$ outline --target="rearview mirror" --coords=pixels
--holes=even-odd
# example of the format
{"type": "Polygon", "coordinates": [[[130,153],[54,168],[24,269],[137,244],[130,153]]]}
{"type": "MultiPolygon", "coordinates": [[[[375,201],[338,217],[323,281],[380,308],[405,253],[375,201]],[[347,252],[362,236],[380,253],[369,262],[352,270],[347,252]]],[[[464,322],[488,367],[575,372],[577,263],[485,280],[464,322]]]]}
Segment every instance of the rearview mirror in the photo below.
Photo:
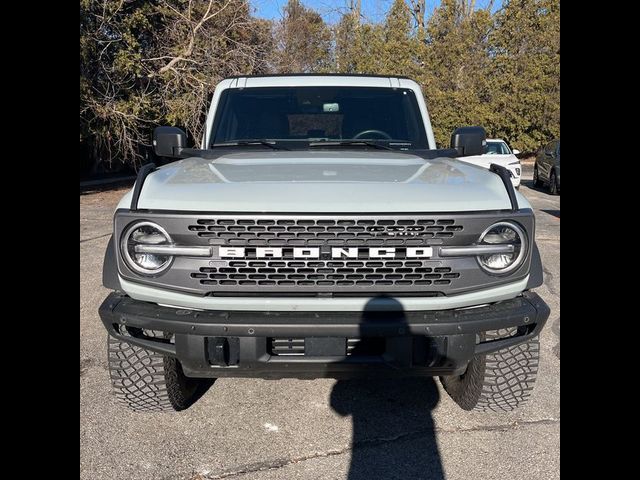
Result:
{"type": "Polygon", "coordinates": [[[451,134],[451,148],[457,150],[459,156],[481,155],[484,151],[484,147],[486,144],[486,132],[484,128],[480,126],[459,127],[451,134]]]}
{"type": "Polygon", "coordinates": [[[174,158],[179,156],[180,150],[185,149],[187,140],[186,133],[182,130],[175,127],[162,126],[154,129],[153,136],[153,147],[156,155],[162,157],[170,157],[174,158]]]}
{"type": "Polygon", "coordinates": [[[514,155],[517,155],[521,153],[519,150],[515,149],[513,149],[512,152],[514,155]]]}

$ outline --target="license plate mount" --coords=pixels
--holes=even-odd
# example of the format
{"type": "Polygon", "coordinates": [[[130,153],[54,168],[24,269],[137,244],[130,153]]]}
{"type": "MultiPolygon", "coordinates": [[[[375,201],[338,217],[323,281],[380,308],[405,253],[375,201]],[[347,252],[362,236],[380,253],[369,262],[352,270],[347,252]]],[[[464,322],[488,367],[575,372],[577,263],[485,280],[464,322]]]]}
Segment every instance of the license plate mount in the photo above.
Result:
{"type": "Polygon", "coordinates": [[[346,337],[307,337],[305,340],[305,356],[346,356],[347,350],[347,341],[346,337]]]}

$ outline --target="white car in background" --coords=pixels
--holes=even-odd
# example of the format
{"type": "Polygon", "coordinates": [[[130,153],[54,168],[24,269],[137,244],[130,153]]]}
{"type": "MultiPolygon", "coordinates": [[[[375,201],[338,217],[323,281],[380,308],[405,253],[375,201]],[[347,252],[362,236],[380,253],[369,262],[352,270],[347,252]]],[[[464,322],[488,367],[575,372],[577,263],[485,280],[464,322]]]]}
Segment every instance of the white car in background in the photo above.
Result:
{"type": "Polygon", "coordinates": [[[494,163],[506,167],[511,173],[511,180],[514,187],[519,188],[521,180],[521,176],[522,170],[520,162],[516,155],[520,153],[518,150],[511,150],[505,141],[501,139],[487,139],[485,153],[477,156],[460,157],[459,160],[489,169],[491,164],[494,163]]]}

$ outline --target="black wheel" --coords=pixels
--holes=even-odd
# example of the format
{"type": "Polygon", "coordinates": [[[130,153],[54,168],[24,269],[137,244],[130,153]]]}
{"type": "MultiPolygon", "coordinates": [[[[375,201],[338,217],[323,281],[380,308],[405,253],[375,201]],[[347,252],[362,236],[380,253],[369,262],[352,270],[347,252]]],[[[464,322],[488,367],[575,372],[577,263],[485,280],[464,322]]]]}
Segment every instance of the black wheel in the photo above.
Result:
{"type": "Polygon", "coordinates": [[[537,163],[535,166],[534,164],[533,181],[533,186],[539,188],[543,186],[543,182],[541,181],[539,177],[537,163]]]}
{"type": "MultiPolygon", "coordinates": [[[[537,336],[528,342],[511,347],[489,354],[476,356],[469,364],[466,371],[462,375],[439,377],[445,390],[458,405],[465,410],[488,411],[512,411],[525,403],[530,396],[537,373],[539,357],[539,340],[537,336]]],[[[509,328],[491,332],[486,332],[485,338],[503,338],[509,334],[509,328]]]]}
{"type": "Polygon", "coordinates": [[[555,171],[552,171],[550,176],[549,189],[551,195],[558,195],[559,191],[556,174],[555,171]]]}
{"type": "Polygon", "coordinates": [[[213,381],[208,379],[198,379],[186,377],[178,360],[174,358],[156,353],[151,351],[108,336],[108,359],[111,381],[114,393],[118,401],[132,410],[142,412],[152,412],[177,411],[186,409],[206,391],[213,381]]]}

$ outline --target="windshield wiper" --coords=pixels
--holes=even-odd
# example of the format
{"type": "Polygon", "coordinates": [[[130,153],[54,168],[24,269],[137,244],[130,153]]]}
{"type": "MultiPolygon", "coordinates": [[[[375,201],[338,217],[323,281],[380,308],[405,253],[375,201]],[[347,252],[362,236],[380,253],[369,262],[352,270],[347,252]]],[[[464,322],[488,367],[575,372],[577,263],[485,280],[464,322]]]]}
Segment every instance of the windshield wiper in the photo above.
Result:
{"type": "Polygon", "coordinates": [[[329,141],[310,142],[308,147],[334,146],[352,145],[359,146],[367,146],[379,149],[396,151],[396,149],[387,146],[372,142],[363,140],[331,140],[329,141]]]}
{"type": "Polygon", "coordinates": [[[265,139],[257,139],[255,140],[240,140],[232,142],[213,144],[212,147],[229,147],[242,146],[261,145],[266,146],[272,149],[277,150],[288,150],[290,149],[280,146],[278,146],[272,143],[265,139]]]}

